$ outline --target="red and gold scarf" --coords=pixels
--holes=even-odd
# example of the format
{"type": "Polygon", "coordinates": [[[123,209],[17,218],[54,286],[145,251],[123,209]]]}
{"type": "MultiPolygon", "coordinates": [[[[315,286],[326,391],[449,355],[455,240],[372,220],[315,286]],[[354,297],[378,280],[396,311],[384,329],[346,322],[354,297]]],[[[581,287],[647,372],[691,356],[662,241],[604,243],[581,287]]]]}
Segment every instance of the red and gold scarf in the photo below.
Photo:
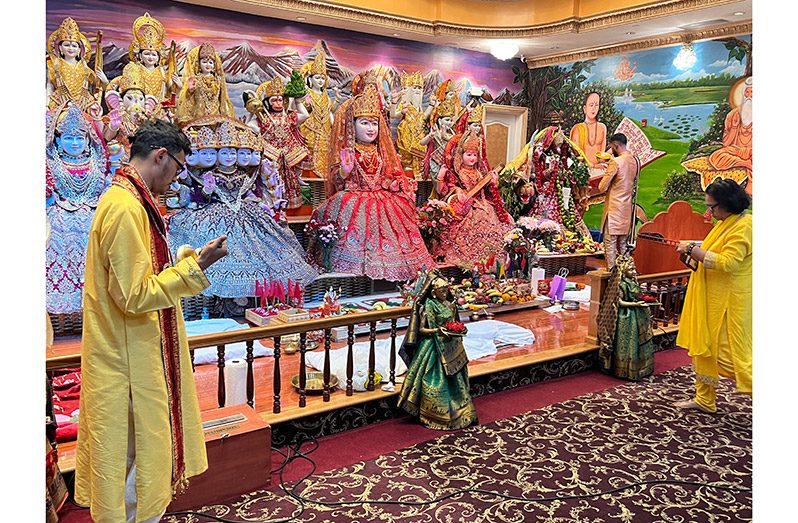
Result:
{"type": "MultiPolygon", "coordinates": [[[[180,383],[180,357],[177,322],[177,312],[175,307],[158,310],[161,333],[162,356],[167,390],[172,440],[172,483],[173,495],[183,492],[187,486],[185,475],[185,467],[182,422],[180,383]]],[[[150,191],[134,167],[127,163],[118,168],[112,182],[132,193],[146,210],[150,225],[150,248],[153,274],[158,274],[171,265],[171,258],[166,235],[166,226],[150,191]]]]}

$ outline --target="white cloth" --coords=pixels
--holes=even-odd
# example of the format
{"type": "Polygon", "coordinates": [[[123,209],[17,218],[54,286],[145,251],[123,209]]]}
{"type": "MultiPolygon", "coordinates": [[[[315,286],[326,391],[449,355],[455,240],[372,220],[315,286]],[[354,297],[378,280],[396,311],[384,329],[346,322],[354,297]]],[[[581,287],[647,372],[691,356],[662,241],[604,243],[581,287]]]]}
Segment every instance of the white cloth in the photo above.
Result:
{"type": "Polygon", "coordinates": [[[591,297],[591,286],[585,286],[585,288],[581,290],[567,290],[564,292],[563,299],[565,301],[576,301],[580,303],[585,303],[589,304],[591,297]]]}
{"type": "MultiPolygon", "coordinates": [[[[513,324],[495,320],[486,320],[467,324],[468,332],[463,341],[469,361],[496,354],[499,347],[528,345],[534,344],[535,336],[531,331],[513,324]]],[[[367,374],[370,342],[353,343],[353,386],[355,390],[363,391],[367,374]]],[[[390,379],[390,354],[391,338],[375,341],[375,371],[381,375],[383,383],[390,379]]],[[[347,363],[347,347],[330,351],[330,369],[332,374],[338,377],[341,386],[345,386],[347,363]]],[[[314,351],[306,353],[306,364],[321,371],[324,366],[324,351],[314,351]]],[[[396,362],[395,375],[399,376],[407,372],[407,367],[398,355],[404,336],[396,337],[396,362]]]]}
{"type": "MultiPolygon", "coordinates": [[[[226,318],[209,319],[190,321],[185,322],[186,333],[188,337],[200,335],[241,330],[249,328],[248,324],[242,324],[232,319],[226,318]]],[[[209,347],[195,350],[194,363],[197,365],[217,363],[217,347],[209,347]]],[[[225,345],[225,360],[246,359],[246,346],[244,342],[225,345]]],[[[255,341],[253,347],[253,357],[273,356],[273,349],[263,346],[259,341],[255,341]]]]}

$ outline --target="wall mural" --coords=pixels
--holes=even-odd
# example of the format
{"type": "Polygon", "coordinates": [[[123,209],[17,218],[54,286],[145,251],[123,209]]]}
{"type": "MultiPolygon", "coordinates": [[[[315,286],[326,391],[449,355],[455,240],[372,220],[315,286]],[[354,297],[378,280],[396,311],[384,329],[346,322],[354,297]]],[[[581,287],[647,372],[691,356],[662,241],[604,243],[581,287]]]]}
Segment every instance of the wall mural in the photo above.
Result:
{"type": "Polygon", "coordinates": [[[279,75],[287,81],[292,72],[313,61],[321,48],[326,55],[330,90],[338,88],[347,93],[355,74],[377,67],[391,91],[399,92],[401,85],[401,72],[421,71],[424,79],[424,104],[438,85],[448,78],[454,79],[464,104],[469,87],[480,87],[489,91],[493,97],[509,98],[513,77],[507,64],[484,53],[360,33],[166,1],[148,0],[140,1],[122,0],[111,3],[98,0],[71,1],[51,0],[47,6],[47,35],[55,30],[67,16],[75,19],[84,33],[93,38],[99,29],[103,32],[103,68],[108,78],[118,77],[129,60],[128,53],[133,21],[146,11],[165,25],[167,45],[173,39],[176,43],[178,74],[181,70],[188,51],[203,42],[210,42],[222,59],[230,97],[237,115],[245,114],[242,94],[279,75]]]}
{"type": "MultiPolygon", "coordinates": [[[[582,147],[591,165],[591,175],[599,165],[595,153],[606,148],[606,141],[616,130],[625,133],[636,146],[632,148],[646,164],[641,173],[638,200],[649,219],[676,200],[687,200],[699,212],[705,212],[702,190],[717,177],[730,178],[746,186],[747,192],[752,193],[752,82],[751,39],[750,35],[695,43],[687,49],[675,46],[530,70],[514,66],[515,82],[524,88],[514,96],[513,104],[528,106],[532,130],[553,123],[559,123],[572,140],[582,147]]],[[[593,205],[584,217],[590,228],[599,228],[602,205],[593,205]]]]}

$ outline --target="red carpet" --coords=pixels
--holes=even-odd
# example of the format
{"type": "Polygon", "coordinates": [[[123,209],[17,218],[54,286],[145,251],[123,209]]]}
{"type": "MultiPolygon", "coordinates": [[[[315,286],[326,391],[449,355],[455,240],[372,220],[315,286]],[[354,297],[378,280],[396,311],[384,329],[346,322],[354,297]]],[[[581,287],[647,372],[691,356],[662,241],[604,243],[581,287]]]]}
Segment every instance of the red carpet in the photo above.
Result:
{"type": "MultiPolygon", "coordinates": [[[[424,428],[409,416],[375,424],[318,439],[320,447],[312,456],[317,466],[316,473],[343,467],[362,461],[367,461],[388,453],[434,439],[445,433],[424,428]]],[[[553,380],[529,385],[477,398],[475,403],[481,425],[565,401],[581,395],[602,391],[628,382],[605,375],[598,371],[590,371],[553,380]]],[[[655,353],[655,375],[691,363],[686,350],[674,349],[655,353]]],[[[67,502],[60,521],[64,523],[87,523],[91,521],[87,510],[78,509],[67,502]]],[[[286,480],[299,479],[310,471],[309,466],[295,461],[283,475],[286,480]]],[[[278,468],[281,458],[276,452],[273,456],[273,466],[278,468]]],[[[279,479],[275,476],[272,481],[273,485],[279,484],[279,479]]]]}

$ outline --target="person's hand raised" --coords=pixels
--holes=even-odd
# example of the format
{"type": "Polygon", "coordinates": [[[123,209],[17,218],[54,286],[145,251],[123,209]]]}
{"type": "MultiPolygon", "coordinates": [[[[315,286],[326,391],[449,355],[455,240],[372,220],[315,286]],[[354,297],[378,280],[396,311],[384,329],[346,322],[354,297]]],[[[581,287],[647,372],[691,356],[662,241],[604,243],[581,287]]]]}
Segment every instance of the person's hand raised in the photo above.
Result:
{"type": "Polygon", "coordinates": [[[206,243],[201,249],[197,258],[197,263],[203,271],[210,266],[228,254],[227,239],[227,235],[223,235],[206,243]]]}

